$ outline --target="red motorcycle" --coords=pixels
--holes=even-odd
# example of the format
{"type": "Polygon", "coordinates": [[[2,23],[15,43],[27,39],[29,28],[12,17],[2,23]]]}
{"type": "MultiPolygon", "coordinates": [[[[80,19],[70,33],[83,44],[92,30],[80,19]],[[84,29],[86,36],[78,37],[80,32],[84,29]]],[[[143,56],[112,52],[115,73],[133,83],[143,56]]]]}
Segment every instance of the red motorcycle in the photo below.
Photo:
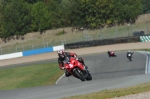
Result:
{"type": "Polygon", "coordinates": [[[65,70],[75,77],[81,80],[82,81],[88,80],[86,81],[92,80],[92,76],[91,75],[87,69],[86,70],[84,65],[83,67],[83,64],[77,60],[71,57],[70,58],[66,58],[64,61],[64,66],[65,70]]]}
{"type": "Polygon", "coordinates": [[[108,51],[108,56],[111,57],[117,57],[117,55],[112,51],[108,51]]]}

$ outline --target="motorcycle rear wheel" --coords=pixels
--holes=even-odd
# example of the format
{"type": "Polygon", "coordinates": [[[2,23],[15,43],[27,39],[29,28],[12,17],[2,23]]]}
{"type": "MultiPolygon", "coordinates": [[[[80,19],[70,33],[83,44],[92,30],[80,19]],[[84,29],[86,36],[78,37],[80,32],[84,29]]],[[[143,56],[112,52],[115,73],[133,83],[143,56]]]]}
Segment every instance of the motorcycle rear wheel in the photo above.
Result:
{"type": "Polygon", "coordinates": [[[88,81],[92,80],[92,77],[90,73],[88,73],[88,75],[86,79],[88,81]]]}
{"type": "Polygon", "coordinates": [[[128,61],[132,61],[131,57],[127,58],[130,60],[128,61]]]}

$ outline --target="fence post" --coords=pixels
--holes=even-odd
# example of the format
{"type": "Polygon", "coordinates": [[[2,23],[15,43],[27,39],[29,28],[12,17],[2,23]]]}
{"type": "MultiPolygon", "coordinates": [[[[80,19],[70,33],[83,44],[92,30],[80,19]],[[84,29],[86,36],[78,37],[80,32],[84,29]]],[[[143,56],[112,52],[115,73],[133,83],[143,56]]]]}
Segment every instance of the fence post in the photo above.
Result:
{"type": "Polygon", "coordinates": [[[118,28],[116,24],[115,23],[115,28],[116,32],[115,33],[115,37],[119,37],[117,36],[118,34],[118,28]]]}
{"type": "Polygon", "coordinates": [[[44,43],[44,49],[45,47],[45,40],[44,35],[42,35],[43,45],[44,43]]]}
{"type": "Polygon", "coordinates": [[[32,44],[32,50],[33,48],[33,42],[32,44]]]}
{"type": "Polygon", "coordinates": [[[0,48],[1,50],[1,55],[2,53],[2,48],[0,48]]]}
{"type": "Polygon", "coordinates": [[[128,35],[129,37],[129,28],[130,24],[127,24],[128,35]]]}
{"type": "Polygon", "coordinates": [[[16,46],[16,53],[17,51],[17,44],[16,46]]]}
{"type": "Polygon", "coordinates": [[[132,37],[133,35],[133,33],[131,32],[133,32],[132,28],[132,24],[130,24],[130,32],[132,37]]]}
{"type": "Polygon", "coordinates": [[[147,29],[146,27],[147,31],[147,35],[149,33],[148,28],[148,22],[146,20],[146,25],[147,29]]]}
{"type": "Polygon", "coordinates": [[[48,42],[46,43],[47,45],[48,48],[48,42]]]}
{"type": "Polygon", "coordinates": [[[101,41],[103,39],[102,30],[101,26],[100,28],[100,33],[101,41]]]}
{"type": "Polygon", "coordinates": [[[24,51],[23,40],[22,42],[22,51],[24,51]]]}
{"type": "Polygon", "coordinates": [[[63,39],[61,42],[62,45],[64,45],[63,39]]]}

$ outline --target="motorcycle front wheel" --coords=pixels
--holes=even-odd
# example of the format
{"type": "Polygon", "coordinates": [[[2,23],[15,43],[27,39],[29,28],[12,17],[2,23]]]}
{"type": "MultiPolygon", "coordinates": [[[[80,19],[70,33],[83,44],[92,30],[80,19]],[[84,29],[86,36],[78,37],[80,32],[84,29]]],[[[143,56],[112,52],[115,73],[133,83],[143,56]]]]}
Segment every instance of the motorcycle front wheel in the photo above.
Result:
{"type": "Polygon", "coordinates": [[[73,71],[75,77],[79,78],[81,81],[85,81],[85,79],[83,75],[83,73],[79,68],[75,68],[73,71]]]}

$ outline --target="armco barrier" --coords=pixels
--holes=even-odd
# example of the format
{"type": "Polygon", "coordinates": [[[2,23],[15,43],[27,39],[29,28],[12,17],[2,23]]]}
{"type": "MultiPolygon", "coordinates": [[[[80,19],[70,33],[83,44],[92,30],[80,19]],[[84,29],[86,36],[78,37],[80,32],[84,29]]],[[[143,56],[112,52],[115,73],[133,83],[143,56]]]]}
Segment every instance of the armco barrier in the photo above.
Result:
{"type": "Polygon", "coordinates": [[[90,47],[95,46],[108,45],[112,44],[127,43],[140,42],[140,37],[136,37],[133,36],[129,37],[125,37],[117,38],[113,39],[115,38],[109,39],[98,40],[86,41],[78,42],[67,44],[65,44],[65,49],[73,49],[77,48],[90,47]]]}
{"type": "Polygon", "coordinates": [[[61,46],[56,46],[52,47],[44,48],[37,49],[26,51],[23,52],[23,56],[29,56],[33,55],[46,53],[56,51],[60,49],[64,49],[64,45],[59,45],[61,46]]]}
{"type": "Polygon", "coordinates": [[[61,49],[64,49],[64,45],[58,45],[60,46],[55,46],[53,47],[53,51],[57,51],[61,49]]]}
{"type": "Polygon", "coordinates": [[[22,57],[23,56],[22,52],[17,52],[19,53],[14,53],[2,55],[0,55],[0,60],[8,59],[13,58],[22,57]]]}
{"type": "Polygon", "coordinates": [[[43,48],[31,50],[21,52],[23,53],[23,56],[29,56],[33,55],[46,53],[51,52],[53,52],[53,47],[49,47],[47,48],[43,48]]]}
{"type": "Polygon", "coordinates": [[[21,52],[13,53],[2,55],[0,55],[0,60],[8,59],[13,58],[21,57],[25,56],[29,56],[33,55],[46,53],[56,51],[60,49],[64,49],[64,45],[59,45],[61,46],[57,46],[51,47],[43,48],[31,50],[21,52]]]}

